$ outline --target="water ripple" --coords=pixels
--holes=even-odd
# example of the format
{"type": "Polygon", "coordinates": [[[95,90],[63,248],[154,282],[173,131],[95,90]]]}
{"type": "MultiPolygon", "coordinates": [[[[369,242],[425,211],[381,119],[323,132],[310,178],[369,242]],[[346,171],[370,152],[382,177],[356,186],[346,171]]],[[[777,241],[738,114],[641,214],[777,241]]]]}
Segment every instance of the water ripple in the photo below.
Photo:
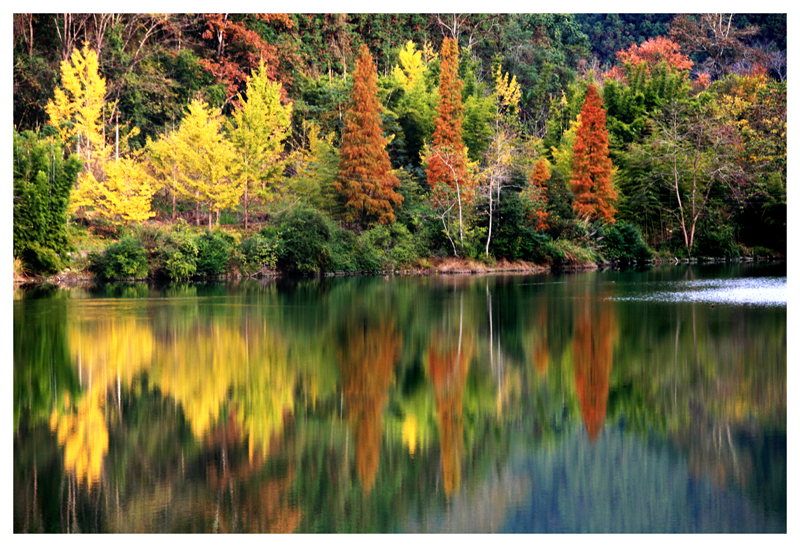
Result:
{"type": "Polygon", "coordinates": [[[616,297],[611,299],[622,301],[674,302],[716,303],[734,305],[769,306],[785,306],[787,302],[787,282],[786,277],[757,277],[759,278],[718,279],[683,281],[667,283],[658,283],[664,290],[653,290],[649,288],[640,294],[616,297]]]}

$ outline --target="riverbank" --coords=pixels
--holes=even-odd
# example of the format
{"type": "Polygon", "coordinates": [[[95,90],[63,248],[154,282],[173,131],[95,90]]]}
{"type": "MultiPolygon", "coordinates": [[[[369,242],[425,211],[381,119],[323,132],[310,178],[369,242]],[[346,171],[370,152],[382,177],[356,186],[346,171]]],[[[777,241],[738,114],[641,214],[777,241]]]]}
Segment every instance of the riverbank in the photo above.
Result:
{"type": "MultiPolygon", "coordinates": [[[[641,263],[623,264],[612,262],[589,263],[579,262],[558,265],[548,264],[537,264],[523,261],[515,262],[500,260],[490,264],[475,260],[456,258],[443,258],[429,259],[412,267],[369,271],[323,272],[302,277],[396,276],[472,275],[513,274],[533,274],[553,272],[582,272],[598,270],[680,265],[771,262],[785,261],[785,257],[775,256],[752,256],[731,258],[711,257],[696,257],[683,259],[658,257],[641,263]]],[[[70,287],[96,283],[105,281],[85,270],[79,271],[68,270],[49,277],[38,276],[30,277],[14,275],[13,282],[15,287],[29,285],[52,285],[70,287]]],[[[263,270],[254,275],[249,276],[236,272],[221,276],[192,278],[198,281],[219,280],[219,281],[244,279],[248,278],[261,279],[288,277],[293,275],[267,269],[263,270]]],[[[143,282],[152,281],[149,277],[127,281],[143,282]]]]}

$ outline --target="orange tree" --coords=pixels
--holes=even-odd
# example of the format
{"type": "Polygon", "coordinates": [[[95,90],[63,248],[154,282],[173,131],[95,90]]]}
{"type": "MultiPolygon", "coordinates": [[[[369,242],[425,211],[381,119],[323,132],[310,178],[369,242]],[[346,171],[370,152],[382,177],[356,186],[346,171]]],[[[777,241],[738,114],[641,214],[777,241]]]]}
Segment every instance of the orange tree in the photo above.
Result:
{"type": "Polygon", "coordinates": [[[433,143],[427,155],[427,178],[432,194],[434,205],[451,210],[454,204],[458,206],[460,239],[463,246],[463,205],[469,202],[472,183],[468,175],[467,151],[462,139],[463,109],[461,98],[461,82],[458,77],[458,48],[456,42],[446,37],[441,46],[441,65],[438,112],[433,135],[433,143]],[[454,195],[456,203],[450,203],[454,195]]]}
{"type": "Polygon", "coordinates": [[[395,221],[394,211],[402,202],[402,197],[395,191],[400,185],[399,179],[393,175],[386,147],[388,139],[384,138],[380,115],[381,107],[378,97],[377,77],[375,65],[366,45],[362,45],[359,54],[341,142],[338,176],[335,186],[345,201],[345,217],[348,222],[359,220],[362,225],[383,224],[395,221]]]}
{"type": "Polygon", "coordinates": [[[612,171],[612,164],[609,154],[609,143],[606,125],[606,114],[603,108],[602,99],[593,85],[589,85],[587,90],[573,147],[573,167],[571,181],[574,197],[573,206],[576,216],[590,220],[604,220],[611,223],[615,222],[614,215],[616,211],[613,205],[617,198],[617,194],[611,183],[612,171]]]}

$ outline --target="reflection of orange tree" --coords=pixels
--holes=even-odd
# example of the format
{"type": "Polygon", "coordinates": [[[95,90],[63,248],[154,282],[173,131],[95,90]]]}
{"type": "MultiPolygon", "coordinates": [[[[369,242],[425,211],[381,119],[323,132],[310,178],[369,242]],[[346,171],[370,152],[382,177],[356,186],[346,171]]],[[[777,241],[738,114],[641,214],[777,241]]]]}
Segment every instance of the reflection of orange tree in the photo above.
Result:
{"type": "Polygon", "coordinates": [[[251,449],[247,458],[242,448],[242,432],[239,427],[242,422],[234,411],[227,421],[217,422],[206,438],[206,451],[219,452],[219,456],[207,465],[206,474],[210,493],[217,494],[212,497],[203,497],[197,501],[200,510],[205,516],[205,521],[213,524],[214,529],[204,532],[243,533],[293,533],[302,516],[299,508],[290,502],[288,491],[294,479],[294,474],[291,465],[283,477],[262,477],[266,455],[259,448],[251,449]]]}
{"type": "Polygon", "coordinates": [[[579,304],[576,320],[573,344],[573,360],[576,390],[580,404],[582,417],[590,439],[593,443],[602,429],[605,417],[614,346],[618,337],[618,325],[616,315],[610,302],[579,304]]]}
{"type": "Polygon", "coordinates": [[[539,374],[546,375],[550,360],[548,330],[547,332],[548,322],[547,308],[543,307],[538,312],[534,327],[531,334],[530,341],[532,348],[530,353],[533,364],[539,374]]]}
{"type": "Polygon", "coordinates": [[[382,430],[382,411],[388,397],[388,389],[391,383],[395,365],[399,357],[401,338],[392,321],[379,323],[376,327],[365,323],[348,325],[345,345],[337,351],[337,359],[340,364],[344,396],[348,406],[348,416],[353,425],[356,444],[356,462],[359,478],[366,493],[371,490],[378,468],[382,430]]]}
{"type": "Polygon", "coordinates": [[[428,351],[428,371],[433,384],[440,434],[443,481],[445,493],[448,498],[458,488],[460,481],[460,460],[463,447],[463,393],[473,349],[472,337],[459,335],[457,342],[447,338],[440,333],[433,333],[428,351]]]}

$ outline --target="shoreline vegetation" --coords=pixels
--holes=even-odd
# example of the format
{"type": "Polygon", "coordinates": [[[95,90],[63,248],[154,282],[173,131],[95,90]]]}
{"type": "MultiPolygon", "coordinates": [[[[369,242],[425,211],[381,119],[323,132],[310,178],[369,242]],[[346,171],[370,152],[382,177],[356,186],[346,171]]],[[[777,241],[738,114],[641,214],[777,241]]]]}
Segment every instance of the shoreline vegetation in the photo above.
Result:
{"type": "Polygon", "coordinates": [[[785,14],[436,14],[14,14],[13,265],[14,280],[181,280],[289,276],[472,274],[557,271],[674,263],[745,260],[787,256],[787,95],[785,14]]]}

